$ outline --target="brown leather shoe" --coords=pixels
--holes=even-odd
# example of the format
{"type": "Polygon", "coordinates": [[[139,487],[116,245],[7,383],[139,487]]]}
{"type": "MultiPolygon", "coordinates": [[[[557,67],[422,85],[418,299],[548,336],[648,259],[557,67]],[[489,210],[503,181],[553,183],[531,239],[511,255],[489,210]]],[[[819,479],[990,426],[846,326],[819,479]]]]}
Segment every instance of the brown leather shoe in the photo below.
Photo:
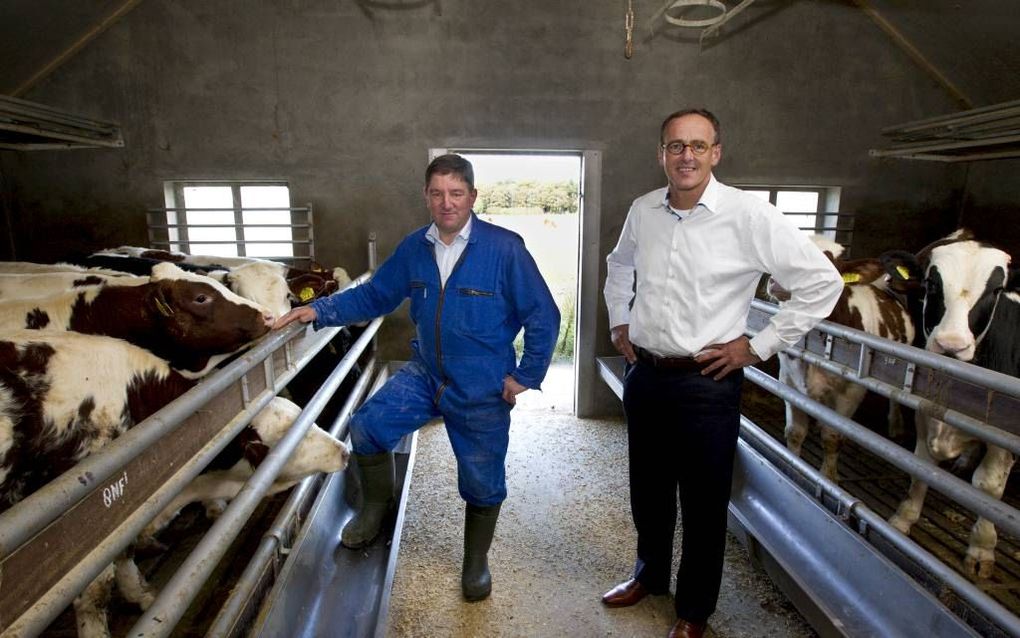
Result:
{"type": "Polygon", "coordinates": [[[637,603],[650,593],[640,582],[635,579],[631,579],[618,585],[603,595],[602,600],[603,604],[609,607],[622,607],[631,606],[637,603]]]}
{"type": "Polygon", "coordinates": [[[683,619],[678,619],[668,634],[668,638],[703,638],[707,627],[705,623],[700,624],[692,623],[683,619]]]}

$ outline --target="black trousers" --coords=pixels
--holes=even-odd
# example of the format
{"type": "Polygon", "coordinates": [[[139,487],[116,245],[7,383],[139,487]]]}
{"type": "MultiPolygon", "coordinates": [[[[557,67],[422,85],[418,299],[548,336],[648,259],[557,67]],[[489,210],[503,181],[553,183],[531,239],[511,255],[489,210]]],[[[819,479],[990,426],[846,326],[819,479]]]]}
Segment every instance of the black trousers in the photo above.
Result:
{"type": "Polygon", "coordinates": [[[653,593],[667,593],[669,589],[678,498],[682,521],[682,543],[675,598],[677,616],[691,622],[704,623],[715,610],[721,583],[726,537],[727,508],[730,495],[734,458],[739,429],[739,405],[743,371],[732,372],[719,382],[696,371],[658,369],[639,361],[626,369],[623,402],[628,424],[630,490],[633,519],[639,536],[634,577],[653,593]]]}

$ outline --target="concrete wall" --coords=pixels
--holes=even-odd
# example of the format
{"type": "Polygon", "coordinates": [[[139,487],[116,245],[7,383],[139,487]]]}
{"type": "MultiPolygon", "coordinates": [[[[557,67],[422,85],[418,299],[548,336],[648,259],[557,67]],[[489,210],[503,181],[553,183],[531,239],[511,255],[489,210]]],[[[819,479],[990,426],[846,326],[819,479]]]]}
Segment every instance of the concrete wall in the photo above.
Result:
{"type": "MultiPolygon", "coordinates": [[[[960,217],[967,171],[958,166],[869,159],[867,149],[882,145],[880,128],[955,110],[952,101],[857,9],[841,2],[759,2],[735,20],[724,37],[700,49],[696,32],[662,28],[652,37],[646,23],[661,2],[638,0],[635,57],[623,58],[624,3],[614,0],[492,2],[441,0],[404,10],[376,9],[370,1],[147,0],[24,98],[122,124],[125,149],[0,154],[19,259],[48,260],[109,245],[146,243],[144,209],[162,205],[162,180],[188,178],[286,178],[295,204],[315,203],[317,252],[322,263],[363,271],[367,233],[378,232],[380,256],[387,256],[402,235],[428,220],[420,194],[428,147],[593,148],[603,152],[601,254],[612,249],[632,198],[665,182],[654,158],[658,128],[665,114],[687,105],[706,105],[721,117],[724,153],[716,176],[729,182],[843,186],[843,210],[858,213],[855,254],[863,255],[894,247],[916,248],[951,230],[960,217]]],[[[407,322],[389,322],[385,357],[406,358],[407,322]]],[[[611,351],[604,311],[596,334],[601,352],[611,351]]],[[[994,187],[979,202],[996,202],[994,187]]]]}
{"type": "Polygon", "coordinates": [[[994,243],[1008,252],[1014,257],[1013,267],[1020,266],[1020,181],[1017,177],[1020,173],[1020,160],[974,162],[967,169],[967,184],[964,204],[961,208],[960,225],[973,229],[978,236],[994,243]]]}

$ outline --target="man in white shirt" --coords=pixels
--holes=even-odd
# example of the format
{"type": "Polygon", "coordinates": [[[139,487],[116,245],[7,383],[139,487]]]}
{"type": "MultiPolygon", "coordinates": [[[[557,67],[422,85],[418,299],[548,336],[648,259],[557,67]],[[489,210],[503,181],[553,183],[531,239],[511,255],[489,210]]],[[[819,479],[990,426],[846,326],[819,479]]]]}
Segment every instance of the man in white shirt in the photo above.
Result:
{"type": "Polygon", "coordinates": [[[608,274],[604,290],[614,345],[628,361],[623,400],[627,420],[632,514],[638,534],[637,560],[632,578],[603,595],[606,606],[620,607],[634,604],[649,594],[668,594],[678,491],[683,533],[675,601],[678,618],[668,636],[701,638],[718,599],[725,547],[727,511],[738,432],[742,368],[768,358],[796,342],[831,311],[842,290],[842,280],[830,261],[772,205],[715,180],[711,170],[722,159],[718,119],[705,109],[689,109],[668,115],[661,128],[658,158],[669,184],[633,201],[617,246],[607,258],[608,274]],[[762,273],[770,273],[793,296],[789,302],[753,340],[745,336],[747,311],[762,273]]]}

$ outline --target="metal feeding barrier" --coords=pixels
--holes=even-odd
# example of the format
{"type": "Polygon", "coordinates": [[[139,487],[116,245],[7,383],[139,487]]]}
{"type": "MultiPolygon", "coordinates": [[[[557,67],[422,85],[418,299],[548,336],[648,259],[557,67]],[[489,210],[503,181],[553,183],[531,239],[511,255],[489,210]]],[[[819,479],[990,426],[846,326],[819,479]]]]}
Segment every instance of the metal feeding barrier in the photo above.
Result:
{"type": "MultiPolygon", "coordinates": [[[[3,636],[35,635],[43,631],[100,572],[132,544],[144,527],[182,490],[269,401],[291,381],[312,358],[338,334],[340,327],[313,332],[309,326],[297,324],[266,336],[251,349],[112,442],[0,516],[0,574],[32,574],[31,578],[0,580],[0,630],[3,636]]],[[[286,462],[329,398],[373,342],[382,318],[372,321],[338,363],[283,438],[274,445],[270,453],[132,629],[131,636],[163,636],[171,633],[286,462]]],[[[328,484],[321,476],[310,477],[296,487],[213,625],[210,635],[238,635],[241,628],[250,626],[262,602],[259,595],[272,585],[278,564],[284,561],[319,485],[328,484]]],[[[377,365],[373,356],[330,430],[344,437],[347,419],[362,399],[377,365]]],[[[382,570],[367,576],[383,582],[388,579],[382,570]]],[[[379,596],[377,607],[385,613],[386,596],[379,596]]],[[[367,272],[350,285],[358,285],[368,279],[367,272]]],[[[409,468],[411,456],[404,455],[404,468],[409,468]]]]}
{"type": "MultiPolygon", "coordinates": [[[[810,622],[822,635],[913,635],[919,626],[932,636],[989,635],[1020,635],[1020,619],[986,592],[895,529],[865,503],[826,478],[747,418],[743,417],[730,508],[731,528],[810,622]]],[[[1015,415],[1020,413],[1020,380],[823,320],[798,346],[785,352],[914,409],[928,412],[991,444],[1020,451],[1015,415]]],[[[793,405],[895,467],[928,483],[931,487],[1013,535],[1020,535],[1020,512],[933,465],[918,460],[912,453],[802,394],[756,368],[746,368],[746,379],[793,405]]],[[[623,358],[599,358],[600,373],[612,390],[622,397],[623,358]]],[[[749,333],[757,332],[777,310],[774,305],[755,300],[748,318],[749,333]]]]}

